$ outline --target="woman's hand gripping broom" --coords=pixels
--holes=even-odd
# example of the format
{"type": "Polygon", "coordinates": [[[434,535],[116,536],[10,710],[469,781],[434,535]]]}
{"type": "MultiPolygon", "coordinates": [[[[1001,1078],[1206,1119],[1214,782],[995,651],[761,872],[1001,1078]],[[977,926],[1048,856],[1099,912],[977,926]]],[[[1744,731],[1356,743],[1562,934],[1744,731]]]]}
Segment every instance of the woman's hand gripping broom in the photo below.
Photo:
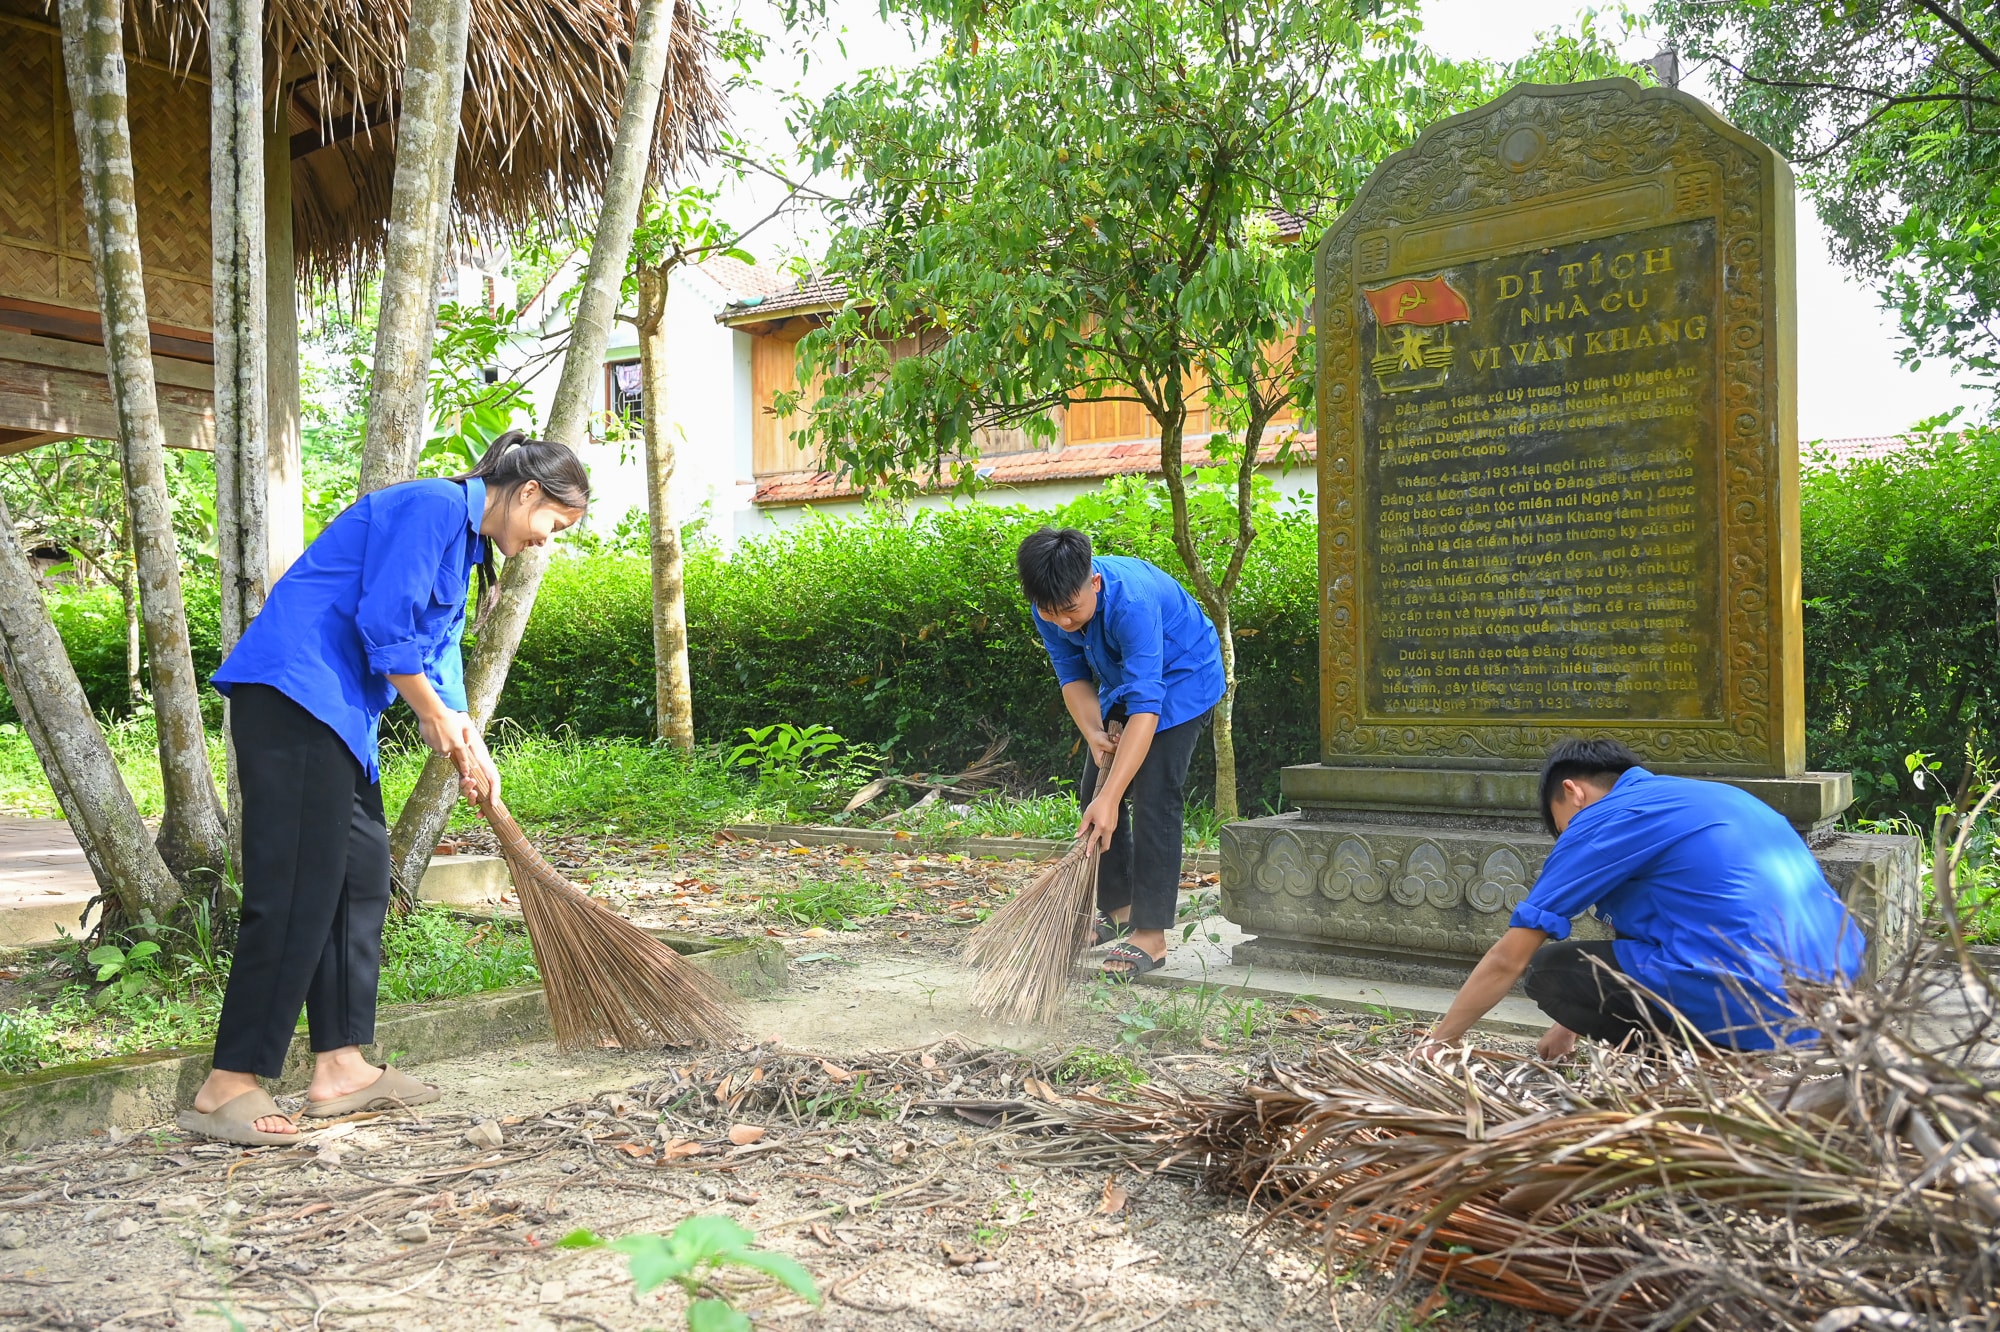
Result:
{"type": "Polygon", "coordinates": [[[528,841],[503,802],[480,779],[470,755],[456,750],[451,756],[476,793],[475,799],[496,836],[515,883],[559,1045],[583,1049],[614,1044],[629,1049],[660,1045],[718,1044],[739,1031],[722,985],[651,934],[583,892],[552,867],[528,841]]]}

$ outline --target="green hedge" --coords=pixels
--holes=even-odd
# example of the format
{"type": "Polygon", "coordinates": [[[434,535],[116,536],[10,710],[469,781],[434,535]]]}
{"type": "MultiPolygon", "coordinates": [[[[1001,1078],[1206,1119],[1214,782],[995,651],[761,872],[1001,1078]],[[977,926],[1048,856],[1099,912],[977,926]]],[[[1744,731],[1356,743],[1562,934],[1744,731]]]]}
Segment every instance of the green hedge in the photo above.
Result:
{"type": "Polygon", "coordinates": [[[2000,433],[1975,430],[1929,437],[1912,450],[1883,460],[1807,470],[1801,489],[1808,759],[1813,768],[1853,770],[1859,807],[1866,813],[1910,812],[1927,826],[1932,799],[1912,789],[1903,758],[1914,749],[1932,753],[1956,779],[1968,741],[1991,757],[2000,727],[2000,672],[1996,672],[1996,576],[2000,576],[2000,433]]]}
{"type": "MultiPolygon", "coordinates": [[[[977,756],[991,731],[1012,736],[1011,755],[1030,779],[1074,776],[1076,743],[1014,581],[1010,556],[1021,535],[1044,521],[1071,521],[1092,530],[1105,552],[1140,555],[1177,570],[1159,518],[1129,489],[1113,504],[1095,496],[1054,515],[974,504],[923,512],[906,522],[879,513],[847,521],[814,520],[743,546],[727,561],[710,548],[692,552],[687,581],[697,733],[714,742],[770,721],[817,722],[888,751],[905,770],[950,768],[977,756]]],[[[1995,580],[2000,566],[2000,434],[1973,431],[1931,438],[1894,459],[1806,471],[1802,487],[1808,752],[1812,767],[1853,769],[1864,814],[1927,813],[1930,799],[1910,787],[1902,757],[1920,748],[1956,770],[1968,739],[1986,755],[2000,748],[2000,673],[1996,672],[1995,580]]],[[[584,735],[649,735],[653,712],[648,570],[643,558],[600,554],[554,561],[500,709],[535,731],[567,726],[584,735]]],[[[1316,754],[1317,642],[1313,520],[1297,507],[1265,520],[1238,598],[1238,750],[1246,811],[1276,799],[1276,770],[1316,754]]],[[[124,705],[123,629],[115,594],[65,591],[52,598],[57,620],[94,704],[113,712],[124,705]]],[[[200,669],[215,666],[215,588],[190,583],[190,622],[200,669]]],[[[1203,746],[1196,790],[1212,782],[1212,757],[1203,746]]]]}
{"type": "MultiPolygon", "coordinates": [[[[115,590],[101,586],[79,587],[58,586],[48,597],[51,615],[93,709],[103,714],[122,716],[129,710],[127,687],[127,641],[122,604],[115,590]]],[[[220,664],[219,592],[213,581],[189,578],[183,585],[191,647],[197,672],[204,681],[220,664]]],[[[0,721],[18,720],[11,700],[0,687],[0,721]]]]}
{"type": "MultiPolygon", "coordinates": [[[[773,720],[820,723],[888,751],[905,770],[949,769],[978,755],[990,731],[1011,736],[1010,754],[1027,777],[1073,776],[1075,737],[1014,578],[1011,553],[1022,535],[1052,518],[1082,517],[971,505],[920,513],[908,523],[879,513],[848,522],[814,520],[743,546],[727,562],[709,548],[692,553],[686,582],[697,734],[712,741],[773,720]]],[[[502,698],[501,712],[536,729],[565,725],[587,734],[649,734],[653,715],[648,568],[643,557],[595,556],[554,562],[502,698]]],[[[1297,512],[1267,524],[1239,592],[1239,752],[1246,805],[1277,798],[1276,769],[1316,754],[1317,639],[1312,521],[1297,512]]],[[[1140,554],[1174,568],[1173,556],[1122,525],[1097,524],[1105,552],[1140,554]]],[[[1196,781],[1212,783],[1212,756],[1204,753],[1196,781]]]]}

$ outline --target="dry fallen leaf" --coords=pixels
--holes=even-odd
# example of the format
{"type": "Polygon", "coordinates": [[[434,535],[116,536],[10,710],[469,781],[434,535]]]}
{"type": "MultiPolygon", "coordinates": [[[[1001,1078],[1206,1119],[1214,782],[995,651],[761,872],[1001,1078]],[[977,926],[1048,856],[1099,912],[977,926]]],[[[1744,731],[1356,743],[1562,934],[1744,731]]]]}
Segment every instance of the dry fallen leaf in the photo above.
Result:
{"type": "Polygon", "coordinates": [[[746,1146],[759,1141],[766,1135],[765,1127],[745,1124],[737,1124],[730,1129],[728,1136],[731,1143],[738,1146],[746,1146]]]}
{"type": "Polygon", "coordinates": [[[660,1157],[661,1161],[683,1159],[703,1152],[703,1145],[698,1142],[676,1138],[665,1143],[661,1148],[660,1157]]]}
{"type": "Polygon", "coordinates": [[[1321,1014],[1316,1010],[1303,1006],[1289,1009],[1283,1016],[1288,1020],[1303,1024],[1311,1024],[1320,1021],[1321,1014]]]}
{"type": "Polygon", "coordinates": [[[652,1149],[645,1145],[629,1143],[619,1145],[618,1150],[636,1158],[652,1156],[652,1149]]]}
{"type": "Polygon", "coordinates": [[[1096,1210],[1098,1215],[1116,1215],[1125,1207],[1129,1194],[1116,1182],[1115,1178],[1107,1178],[1104,1185],[1100,1204],[1096,1210]]]}
{"type": "Polygon", "coordinates": [[[925,1053],[920,1056],[920,1066],[926,1069],[933,1069],[937,1067],[937,1061],[932,1055],[925,1053]]]}
{"type": "Polygon", "coordinates": [[[855,1075],[852,1071],[843,1068],[824,1059],[818,1059],[818,1063],[828,1077],[837,1082],[844,1083],[852,1080],[855,1075]]]}
{"type": "Polygon", "coordinates": [[[837,1247],[839,1242],[823,1223],[814,1223],[809,1229],[816,1240],[826,1247],[831,1248],[837,1247]]]}
{"type": "Polygon", "coordinates": [[[1221,1051],[1225,1049],[1223,1045],[1215,1041],[1208,1037],[1202,1036],[1200,1043],[1202,1049],[1213,1051],[1221,1051]]]}

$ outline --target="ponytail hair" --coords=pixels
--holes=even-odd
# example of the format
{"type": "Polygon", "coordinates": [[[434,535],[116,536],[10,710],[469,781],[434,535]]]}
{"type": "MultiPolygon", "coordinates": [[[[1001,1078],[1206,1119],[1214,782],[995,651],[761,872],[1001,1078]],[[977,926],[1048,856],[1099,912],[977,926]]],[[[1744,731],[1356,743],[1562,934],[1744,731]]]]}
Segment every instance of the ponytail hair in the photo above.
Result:
{"type": "MultiPolygon", "coordinates": [[[[574,452],[563,443],[533,438],[518,430],[498,435],[471,471],[451,479],[463,482],[478,478],[486,484],[489,495],[509,498],[530,480],[538,485],[547,503],[581,511],[589,505],[591,487],[587,471],[574,452]]],[[[478,604],[474,619],[474,632],[482,625],[489,608],[488,593],[496,578],[493,547],[489,539],[481,563],[477,566],[478,604]]]]}

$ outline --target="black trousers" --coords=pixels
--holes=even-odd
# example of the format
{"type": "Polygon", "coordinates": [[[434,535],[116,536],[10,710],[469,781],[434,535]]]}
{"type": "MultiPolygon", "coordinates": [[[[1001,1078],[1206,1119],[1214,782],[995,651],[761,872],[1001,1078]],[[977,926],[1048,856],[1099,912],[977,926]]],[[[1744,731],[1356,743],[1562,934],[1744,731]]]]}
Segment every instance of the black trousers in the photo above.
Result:
{"type": "Polygon", "coordinates": [[[219,1022],[214,1054],[216,1069],[274,1077],[280,1074],[302,1005],[307,1013],[313,1051],[322,1052],[373,1041],[383,926],[390,898],[390,866],[387,831],[379,784],[368,781],[360,762],[334,731],[276,688],[240,683],[230,691],[230,723],[243,799],[243,902],[238,942],[219,1022]]]}
{"type": "MultiPolygon", "coordinates": [[[[1110,846],[1100,859],[1097,893],[1098,909],[1107,913],[1129,906],[1132,929],[1168,929],[1175,923],[1183,852],[1184,788],[1192,755],[1209,719],[1208,714],[1156,733],[1145,758],[1127,790],[1110,846]]],[[[1089,806],[1102,774],[1093,754],[1087,753],[1077,789],[1080,806],[1089,806]]]]}
{"type": "Polygon", "coordinates": [[[1677,1022],[1632,985],[1619,967],[1612,940],[1568,940],[1548,942],[1535,951],[1524,981],[1525,992],[1551,1020],[1579,1034],[1616,1045],[1635,1037],[1634,1045],[1664,1040],[1679,1041],[1677,1022]]]}

